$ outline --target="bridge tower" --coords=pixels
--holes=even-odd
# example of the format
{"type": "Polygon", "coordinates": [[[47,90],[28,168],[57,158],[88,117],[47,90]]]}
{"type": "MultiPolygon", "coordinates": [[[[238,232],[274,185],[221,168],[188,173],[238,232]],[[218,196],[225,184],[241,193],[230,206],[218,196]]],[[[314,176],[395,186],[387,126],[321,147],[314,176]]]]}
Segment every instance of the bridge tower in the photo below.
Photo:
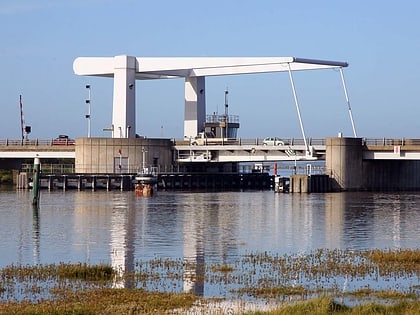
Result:
{"type": "Polygon", "coordinates": [[[305,137],[292,76],[293,71],[305,70],[328,69],[336,68],[341,69],[349,65],[345,62],[319,60],[291,57],[167,57],[158,58],[148,57],[135,57],[123,55],[112,57],[78,57],[73,64],[74,71],[77,75],[110,77],[114,77],[114,93],[113,116],[112,121],[114,138],[132,138],[136,136],[135,80],[184,78],[185,86],[184,138],[194,137],[201,131],[206,120],[205,87],[205,76],[213,76],[280,72],[289,72],[304,140],[305,137]]]}

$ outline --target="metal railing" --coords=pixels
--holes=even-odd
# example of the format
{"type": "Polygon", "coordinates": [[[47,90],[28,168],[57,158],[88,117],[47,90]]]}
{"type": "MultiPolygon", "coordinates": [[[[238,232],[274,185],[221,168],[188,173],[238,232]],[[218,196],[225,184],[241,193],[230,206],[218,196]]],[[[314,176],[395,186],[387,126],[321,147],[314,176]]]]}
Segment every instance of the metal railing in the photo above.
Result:
{"type": "MultiPolygon", "coordinates": [[[[43,139],[0,139],[0,146],[54,146],[58,147],[63,146],[74,146],[74,140],[59,140],[51,139],[47,140],[43,139]]],[[[408,145],[420,145],[420,139],[408,138],[362,138],[362,145],[373,146],[388,146],[401,145],[399,146],[408,145]]],[[[237,145],[263,145],[263,138],[239,138],[235,140],[237,145]]],[[[281,138],[285,145],[305,145],[304,139],[298,138],[281,138]]],[[[326,145],[326,138],[308,138],[306,142],[310,145],[326,145]]],[[[173,141],[175,145],[189,145],[189,139],[174,139],[173,141]]],[[[232,141],[227,141],[226,145],[232,145],[232,141]]]]}
{"type": "Polygon", "coordinates": [[[420,139],[409,139],[403,138],[399,139],[387,138],[375,138],[377,139],[369,138],[364,138],[363,140],[363,144],[369,146],[394,146],[415,145],[420,145],[420,139]]]}
{"type": "Polygon", "coordinates": [[[0,146],[72,146],[76,145],[74,140],[70,140],[62,139],[58,140],[52,139],[48,140],[42,139],[22,139],[18,140],[12,139],[0,139],[0,146]]]}
{"type": "Polygon", "coordinates": [[[212,115],[206,115],[206,122],[209,123],[217,123],[222,122],[235,123],[239,123],[239,116],[237,115],[226,115],[214,114],[212,115]]]}
{"type": "MultiPolygon", "coordinates": [[[[263,145],[264,138],[260,138],[248,139],[239,138],[237,139],[228,139],[224,141],[217,142],[217,144],[224,145],[263,145]]],[[[284,146],[297,145],[305,145],[304,139],[294,138],[282,138],[280,139],[284,144],[284,146]]],[[[318,139],[308,138],[306,142],[310,145],[326,145],[326,139],[318,139]]],[[[174,139],[174,145],[189,145],[193,139],[189,140],[190,139],[174,139]]],[[[209,138],[207,142],[203,142],[209,145],[213,145],[216,143],[212,141],[212,138],[209,138]]]]}
{"type": "MultiPolygon", "coordinates": [[[[75,172],[75,165],[73,164],[42,164],[41,166],[41,170],[43,174],[74,174],[75,172]]],[[[33,173],[33,164],[22,164],[21,172],[33,173]]]]}

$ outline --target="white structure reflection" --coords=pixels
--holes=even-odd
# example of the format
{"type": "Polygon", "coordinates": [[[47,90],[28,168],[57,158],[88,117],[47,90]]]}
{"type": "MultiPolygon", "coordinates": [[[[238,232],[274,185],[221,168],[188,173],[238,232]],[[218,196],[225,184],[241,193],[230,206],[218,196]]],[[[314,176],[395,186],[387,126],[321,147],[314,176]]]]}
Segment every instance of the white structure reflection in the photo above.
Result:
{"type": "MultiPolygon", "coordinates": [[[[131,273],[134,269],[134,259],[135,217],[135,213],[134,209],[130,209],[126,199],[121,196],[121,203],[118,203],[118,206],[113,209],[111,217],[111,237],[110,241],[111,253],[111,264],[121,277],[124,273],[131,273]]],[[[128,280],[120,277],[114,281],[114,288],[132,288],[133,284],[128,280]]]]}
{"type": "Polygon", "coordinates": [[[344,215],[343,214],[345,207],[346,195],[341,193],[332,193],[326,194],[325,203],[325,234],[326,244],[327,248],[341,248],[343,244],[344,215]]]}
{"type": "Polygon", "coordinates": [[[204,282],[205,264],[203,242],[202,243],[203,235],[203,224],[205,220],[204,216],[204,212],[202,208],[197,208],[196,211],[184,211],[184,226],[183,231],[184,243],[183,252],[184,260],[183,291],[186,292],[193,293],[200,296],[204,296],[204,282]]]}
{"type": "Polygon", "coordinates": [[[40,264],[40,231],[39,210],[39,205],[34,205],[33,208],[33,231],[32,235],[33,243],[33,252],[34,264],[36,265],[40,264]]]}
{"type": "MultiPolygon", "coordinates": [[[[85,246],[86,258],[86,262],[90,263],[90,256],[94,249],[94,244],[100,243],[104,243],[104,238],[109,238],[108,243],[110,247],[110,252],[111,266],[118,272],[118,276],[114,280],[113,287],[118,288],[131,288],[133,284],[123,277],[123,273],[128,273],[134,270],[134,248],[135,226],[136,222],[134,209],[130,209],[130,200],[126,200],[132,195],[122,194],[116,194],[112,201],[113,207],[110,207],[102,202],[103,197],[101,192],[96,192],[91,194],[79,193],[75,195],[76,200],[75,205],[75,228],[85,232],[78,234],[79,239],[74,242],[80,246],[85,246]]],[[[106,260],[109,256],[102,259],[106,260]]]]}
{"type": "Polygon", "coordinates": [[[401,228],[401,200],[397,199],[394,203],[393,214],[392,213],[393,219],[393,242],[394,248],[398,249],[401,248],[401,234],[400,236],[401,228]]]}

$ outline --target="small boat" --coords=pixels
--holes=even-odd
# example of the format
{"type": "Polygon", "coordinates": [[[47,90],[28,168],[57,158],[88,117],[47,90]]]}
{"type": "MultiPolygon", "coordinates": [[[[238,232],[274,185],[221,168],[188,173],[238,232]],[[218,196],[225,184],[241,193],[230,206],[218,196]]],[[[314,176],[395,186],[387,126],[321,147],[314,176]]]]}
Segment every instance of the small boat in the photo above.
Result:
{"type": "Polygon", "coordinates": [[[137,174],[132,181],[134,185],[136,195],[141,196],[152,196],[154,187],[156,185],[157,181],[157,175],[154,173],[147,172],[147,169],[143,169],[143,171],[137,174]]]}
{"type": "Polygon", "coordinates": [[[136,184],[152,184],[152,185],[157,183],[157,177],[155,174],[147,173],[149,174],[143,173],[138,173],[134,178],[133,183],[136,184]]]}
{"type": "Polygon", "coordinates": [[[156,184],[157,182],[157,175],[154,169],[150,170],[149,168],[145,167],[143,167],[141,171],[138,172],[135,176],[133,180],[133,184],[156,184]]]}

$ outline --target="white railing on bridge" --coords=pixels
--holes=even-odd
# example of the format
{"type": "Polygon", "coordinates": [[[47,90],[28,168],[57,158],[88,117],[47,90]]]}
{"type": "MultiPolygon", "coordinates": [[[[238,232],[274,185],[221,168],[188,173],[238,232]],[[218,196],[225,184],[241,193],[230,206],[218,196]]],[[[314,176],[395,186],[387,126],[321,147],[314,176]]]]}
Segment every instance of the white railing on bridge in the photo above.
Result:
{"type": "Polygon", "coordinates": [[[368,146],[394,146],[415,145],[420,145],[420,139],[409,139],[403,138],[399,139],[391,138],[379,138],[375,139],[371,138],[364,138],[362,143],[368,146]]]}
{"type": "MultiPolygon", "coordinates": [[[[263,145],[264,138],[259,138],[247,139],[239,138],[237,139],[227,139],[224,141],[217,142],[218,145],[263,145]]],[[[283,138],[279,139],[284,143],[284,146],[305,145],[304,139],[294,138],[283,138]]],[[[308,138],[307,141],[308,145],[312,146],[315,145],[325,145],[327,139],[323,138],[323,139],[319,138],[319,139],[308,138]]],[[[192,137],[191,140],[187,139],[174,139],[174,143],[176,146],[189,145],[194,141],[192,137]]],[[[212,140],[218,138],[208,138],[206,143],[206,140],[203,145],[212,145],[216,144],[212,140]]]]}
{"type": "MultiPolygon", "coordinates": [[[[55,164],[43,163],[41,166],[42,173],[45,174],[71,174],[75,173],[75,165],[73,164],[55,164]]],[[[33,173],[33,164],[28,164],[24,163],[21,168],[21,172],[33,173]]]]}
{"type": "Polygon", "coordinates": [[[22,139],[18,140],[12,139],[0,139],[0,146],[74,146],[75,143],[74,140],[67,140],[59,139],[61,140],[53,139],[46,140],[44,139],[22,139]]]}
{"type": "MultiPolygon", "coordinates": [[[[65,145],[72,146],[75,144],[74,140],[64,141],[63,140],[59,141],[55,139],[0,139],[0,146],[61,146],[65,145]]],[[[396,139],[398,138],[362,138],[362,145],[373,146],[390,146],[401,145],[399,146],[408,145],[420,145],[420,139],[404,138],[396,139]]],[[[238,139],[233,139],[236,145],[263,145],[263,138],[245,139],[240,138],[238,139]]],[[[285,145],[304,145],[305,143],[303,139],[295,138],[281,138],[285,145]]],[[[326,138],[308,138],[307,142],[309,146],[318,145],[326,145],[326,138]]],[[[174,145],[189,145],[189,141],[184,139],[174,139],[174,145]]],[[[232,145],[232,141],[226,141],[225,145],[232,145]]],[[[219,143],[222,145],[225,143],[221,142],[219,143]]],[[[211,140],[210,138],[209,144],[211,144],[211,140]]]]}

